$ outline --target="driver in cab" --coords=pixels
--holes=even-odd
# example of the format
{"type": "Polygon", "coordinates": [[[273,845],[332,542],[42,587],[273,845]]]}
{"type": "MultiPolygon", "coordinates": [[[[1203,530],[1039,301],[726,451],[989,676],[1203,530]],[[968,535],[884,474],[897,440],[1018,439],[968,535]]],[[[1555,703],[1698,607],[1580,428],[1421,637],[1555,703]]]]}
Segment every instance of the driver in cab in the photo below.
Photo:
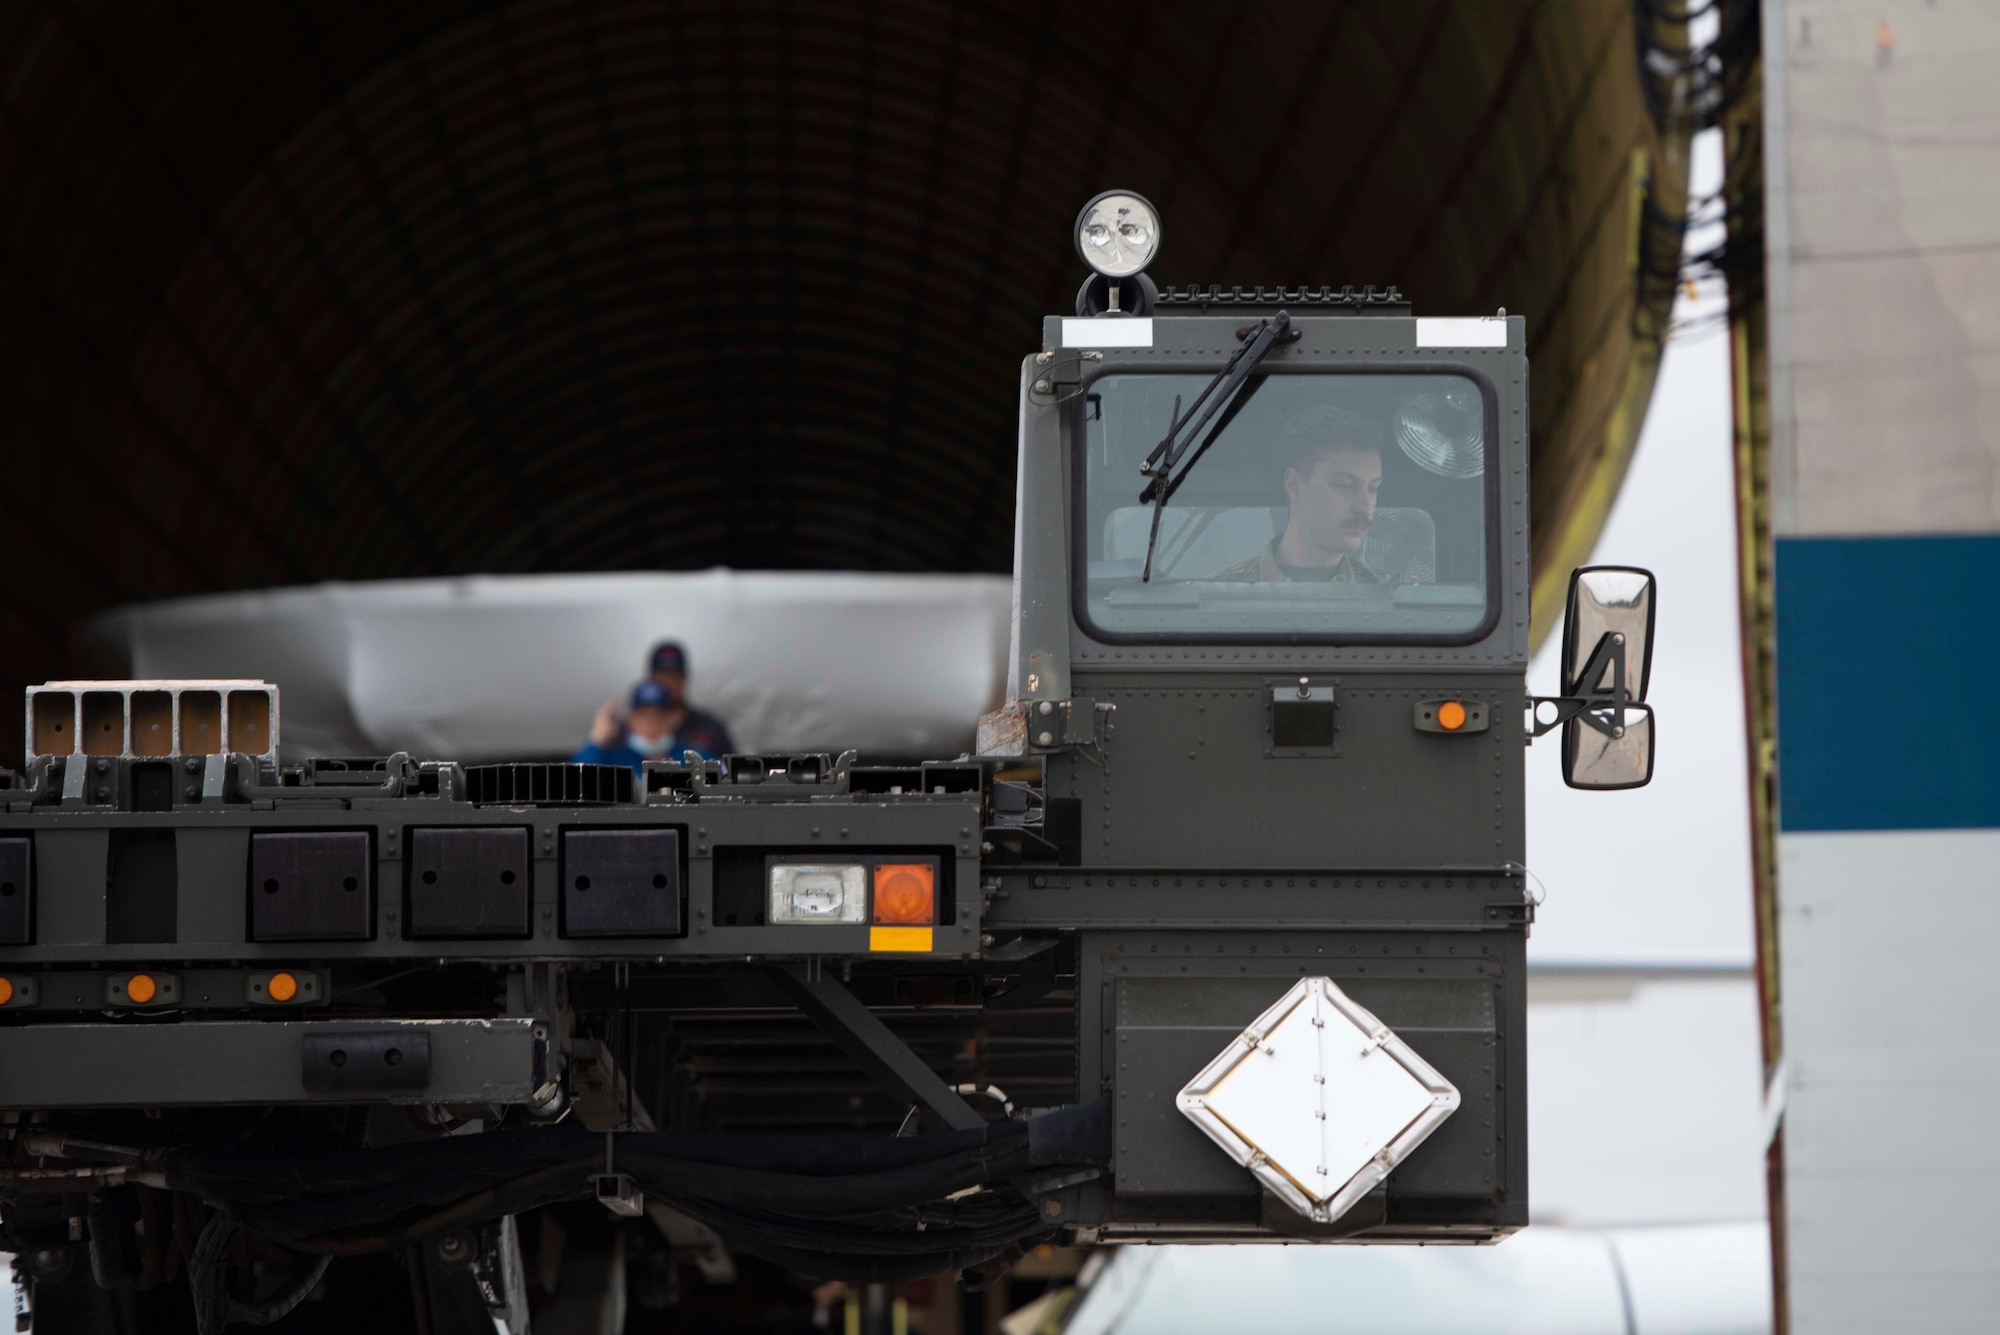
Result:
{"type": "Polygon", "coordinates": [[[1381,429],[1375,422],[1349,410],[1327,406],[1300,415],[1288,423],[1279,438],[1287,464],[1282,481],[1288,507],[1285,529],[1262,551],[1209,577],[1213,581],[1247,583],[1310,582],[1381,583],[1382,577],[1362,563],[1360,554],[1372,524],[1383,475],[1381,429]]]}

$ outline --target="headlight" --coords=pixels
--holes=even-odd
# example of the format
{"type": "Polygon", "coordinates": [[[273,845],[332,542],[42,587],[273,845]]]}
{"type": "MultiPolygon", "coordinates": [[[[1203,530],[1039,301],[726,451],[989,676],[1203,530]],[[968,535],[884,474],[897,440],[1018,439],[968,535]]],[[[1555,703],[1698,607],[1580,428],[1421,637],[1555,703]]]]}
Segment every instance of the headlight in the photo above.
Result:
{"type": "Polygon", "coordinates": [[[1093,270],[1114,280],[1139,273],[1156,257],[1160,243],[1160,224],[1156,210],[1145,198],[1126,191],[1108,191],[1092,199],[1078,216],[1076,241],[1080,256],[1093,270]]]}
{"type": "Polygon", "coordinates": [[[860,864],[775,864],[769,868],[769,909],[767,921],[772,924],[863,923],[867,921],[866,873],[860,864]]]}

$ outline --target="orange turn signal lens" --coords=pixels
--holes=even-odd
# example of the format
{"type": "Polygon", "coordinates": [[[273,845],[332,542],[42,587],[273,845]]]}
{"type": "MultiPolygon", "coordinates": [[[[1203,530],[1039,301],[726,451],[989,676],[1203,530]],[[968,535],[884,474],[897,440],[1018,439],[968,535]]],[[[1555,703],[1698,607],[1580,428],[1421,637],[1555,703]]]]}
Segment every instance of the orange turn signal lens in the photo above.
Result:
{"type": "Polygon", "coordinates": [[[0,977],[0,1005],[4,1005],[13,999],[14,993],[14,985],[10,979],[0,977]]]}
{"type": "Polygon", "coordinates": [[[136,973],[126,983],[126,994],[130,1001],[139,1004],[147,1004],[154,1000],[158,990],[155,980],[148,974],[136,973]]]}
{"type": "Polygon", "coordinates": [[[1463,727],[1467,720],[1467,710],[1461,702],[1449,701],[1439,706],[1437,713],[1437,721],[1442,728],[1449,731],[1454,731],[1463,727]]]}
{"type": "Polygon", "coordinates": [[[930,864],[884,864],[874,866],[872,922],[884,925],[926,925],[934,923],[936,914],[935,871],[930,864]]]}
{"type": "Polygon", "coordinates": [[[268,994],[272,1000],[279,1002],[290,1002],[298,993],[298,981],[292,974],[285,972],[278,972],[269,979],[268,994]]]}

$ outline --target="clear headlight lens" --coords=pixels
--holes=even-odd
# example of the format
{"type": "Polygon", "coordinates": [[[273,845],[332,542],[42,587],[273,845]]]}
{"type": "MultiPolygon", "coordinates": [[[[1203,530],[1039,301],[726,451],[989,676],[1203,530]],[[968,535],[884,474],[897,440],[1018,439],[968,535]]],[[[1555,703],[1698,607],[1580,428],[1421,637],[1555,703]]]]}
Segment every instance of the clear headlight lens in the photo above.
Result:
{"type": "Polygon", "coordinates": [[[1110,278],[1128,277],[1141,271],[1157,256],[1161,230],[1156,210],[1144,198],[1130,193],[1113,191],[1098,196],[1085,206],[1077,221],[1077,246],[1080,255],[1091,268],[1110,278]]]}
{"type": "Polygon", "coordinates": [[[779,864],[769,868],[769,909],[766,921],[771,924],[862,923],[867,920],[866,868],[859,864],[779,864]]]}

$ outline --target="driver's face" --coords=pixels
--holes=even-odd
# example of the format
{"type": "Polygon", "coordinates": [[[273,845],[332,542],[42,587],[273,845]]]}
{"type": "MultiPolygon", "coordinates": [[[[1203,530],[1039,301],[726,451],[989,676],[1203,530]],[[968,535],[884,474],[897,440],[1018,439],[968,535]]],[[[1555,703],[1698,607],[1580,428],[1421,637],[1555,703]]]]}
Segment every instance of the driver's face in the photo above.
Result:
{"type": "Polygon", "coordinates": [[[1382,465],[1378,451],[1364,449],[1335,449],[1316,460],[1308,472],[1288,468],[1284,484],[1290,503],[1291,522],[1298,527],[1301,537],[1314,548],[1330,553],[1359,551],[1368,533],[1382,480],[1382,465]]]}

